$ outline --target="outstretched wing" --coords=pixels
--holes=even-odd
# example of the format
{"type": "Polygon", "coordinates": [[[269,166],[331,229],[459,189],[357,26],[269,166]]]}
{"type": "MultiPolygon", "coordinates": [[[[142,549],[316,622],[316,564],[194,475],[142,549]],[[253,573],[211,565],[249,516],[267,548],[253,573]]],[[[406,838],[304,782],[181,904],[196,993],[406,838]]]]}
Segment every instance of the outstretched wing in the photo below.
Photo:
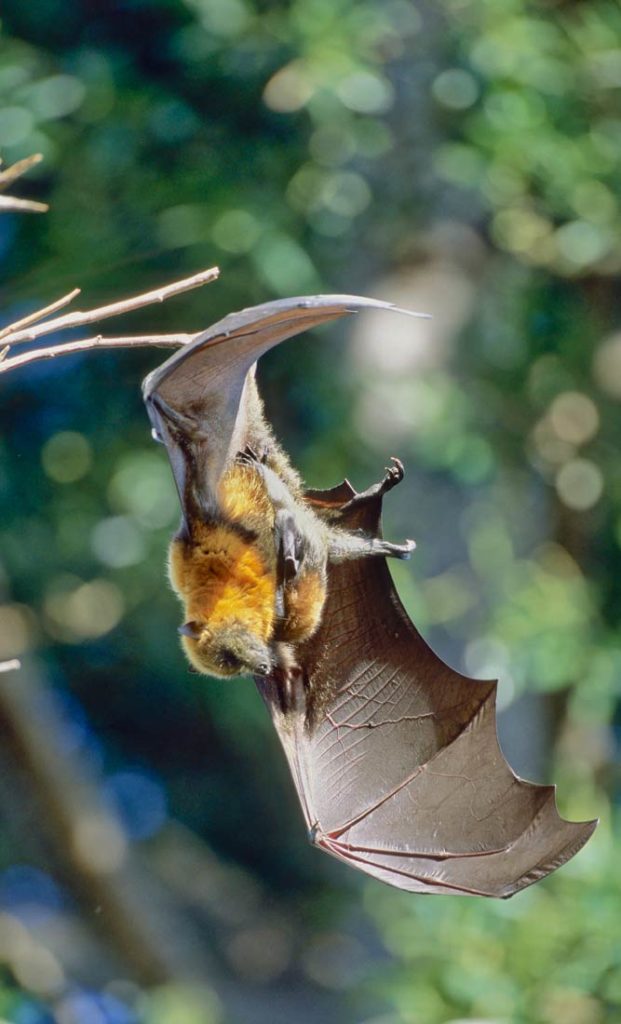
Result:
{"type": "MultiPolygon", "coordinates": [[[[498,744],[495,716],[495,683],[470,680],[447,667],[426,644],[403,609],[383,559],[367,559],[330,566],[329,594],[320,631],[299,651],[300,675],[292,680],[287,694],[275,679],[256,680],[269,707],[292,771],[312,841],[325,851],[390,884],[410,891],[508,897],[560,866],[581,848],[593,831],[597,822],[569,823],[556,811],[554,787],[534,785],[517,778],[506,762],[498,744]]],[[[343,526],[379,533],[381,498],[342,515],[343,526]]],[[[355,494],[347,484],[332,492],[308,494],[316,508],[337,508],[355,494]]]]}
{"type": "Polygon", "coordinates": [[[143,385],[143,393],[156,438],[166,444],[182,506],[186,509],[189,498],[188,487],[192,484],[194,500],[203,511],[213,508],[217,486],[225,466],[245,444],[244,435],[247,421],[248,377],[259,357],[281,342],[311,328],[365,308],[398,309],[391,304],[362,297],[342,295],[321,295],[312,297],[298,297],[266,303],[228,315],[178,351],[145,378],[143,385]]]}

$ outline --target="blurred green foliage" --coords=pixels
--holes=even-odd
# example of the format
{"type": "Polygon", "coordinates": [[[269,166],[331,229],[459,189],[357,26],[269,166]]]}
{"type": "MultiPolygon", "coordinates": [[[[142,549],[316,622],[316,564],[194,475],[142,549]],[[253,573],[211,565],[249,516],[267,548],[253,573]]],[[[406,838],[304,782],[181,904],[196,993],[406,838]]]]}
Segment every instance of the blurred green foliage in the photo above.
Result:
{"type": "Polygon", "coordinates": [[[436,167],[447,179],[476,189],[491,216],[490,231],[494,242],[521,260],[571,277],[587,273],[614,275],[620,270],[619,207],[616,177],[621,139],[617,90],[621,85],[621,13],[617,4],[608,2],[567,5],[537,5],[520,2],[447,2],[443,5],[454,17],[457,63],[434,79],[433,93],[447,112],[461,112],[461,137],[438,147],[436,167]]]}
{"type": "Polygon", "coordinates": [[[476,903],[451,897],[437,906],[430,900],[406,901],[368,889],[367,905],[381,923],[389,950],[402,962],[406,972],[391,971],[377,983],[394,999],[398,1020],[438,1024],[455,1018],[528,1024],[535,1022],[618,1020],[620,971],[617,926],[620,912],[617,863],[611,849],[601,848],[584,856],[583,863],[568,868],[544,886],[535,886],[518,901],[476,903]]]}
{"type": "MultiPolygon", "coordinates": [[[[203,684],[187,675],[175,643],[176,606],[164,580],[163,554],[178,511],[168,468],[150,441],[137,384],[154,359],[146,353],[93,354],[17,372],[2,390],[2,653],[36,658],[84,725],[83,751],[107,779],[129,768],[158,778],[171,813],[278,893],[302,932],[299,948],[265,971],[265,983],[295,985],[300,976],[331,1000],[316,1011],[307,995],[295,1019],[393,1024],[607,1024],[621,1018],[619,868],[613,850],[621,661],[621,460],[618,451],[621,349],[618,321],[621,13],[611,0],[532,3],[522,0],[442,0],[437,4],[342,0],[125,0],[104,4],[6,1],[0,62],[0,148],[7,163],[39,150],[46,156],[20,192],[51,202],[45,218],[5,218],[0,224],[4,318],[9,321],[80,283],[88,306],[220,263],[220,283],[123,320],[122,331],[198,329],[228,311],[275,296],[320,290],[378,294],[433,313],[435,321],[401,343],[398,326],[378,320],[373,341],[359,328],[348,348],[325,336],[283,347],[264,367],[264,389],[277,426],[313,486],[329,485],[346,474],[363,484],[397,446],[411,472],[387,510],[389,533],[417,536],[420,546],[412,567],[397,567],[397,582],[412,616],[447,659],[475,676],[499,675],[509,743],[530,770],[559,780],[561,810],[570,817],[603,816],[601,831],[573,865],[507,904],[407,897],[369,883],[362,914],[357,883],[304,847],[300,819],[264,712],[247,685],[203,684]],[[521,694],[538,695],[520,718],[521,694]]],[[[115,1018],[110,1003],[41,996],[14,964],[0,1013],[17,1024],[179,1023],[257,1019],[187,989],[153,990],[115,1018]]],[[[248,967],[266,940],[241,934],[229,947],[241,989],[250,985],[248,967]]],[[[2,844],[2,866],[35,860],[39,853],[20,834],[2,844]]],[[[278,924],[270,942],[288,947],[288,931],[278,924]]]]}

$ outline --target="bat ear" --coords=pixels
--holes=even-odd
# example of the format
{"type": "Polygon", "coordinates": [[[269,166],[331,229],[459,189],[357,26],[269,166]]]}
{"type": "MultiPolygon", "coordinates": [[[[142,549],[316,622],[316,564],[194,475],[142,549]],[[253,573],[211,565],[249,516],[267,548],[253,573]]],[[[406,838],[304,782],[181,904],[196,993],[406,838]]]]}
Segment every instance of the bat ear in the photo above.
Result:
{"type": "Polygon", "coordinates": [[[194,621],[189,621],[178,627],[177,631],[179,635],[185,636],[195,640],[199,639],[201,628],[199,623],[194,621]]]}

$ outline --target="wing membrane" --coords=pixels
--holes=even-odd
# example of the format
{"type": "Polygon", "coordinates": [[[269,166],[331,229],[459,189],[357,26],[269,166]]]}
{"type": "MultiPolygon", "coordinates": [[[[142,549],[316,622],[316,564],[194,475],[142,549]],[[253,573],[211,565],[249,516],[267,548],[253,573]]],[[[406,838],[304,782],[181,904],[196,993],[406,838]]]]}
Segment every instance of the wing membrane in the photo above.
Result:
{"type": "Polygon", "coordinates": [[[270,349],[302,332],[365,308],[393,310],[412,316],[420,315],[378,300],[346,295],[320,295],[279,300],[248,308],[225,317],[178,351],[146,377],[143,383],[143,394],[156,436],[166,444],[182,505],[187,499],[188,465],[191,460],[197,487],[204,501],[213,501],[218,482],[226,465],[244,445],[244,434],[247,420],[245,403],[247,378],[257,360],[270,349]],[[184,423],[181,441],[171,426],[170,413],[183,415],[184,423]],[[163,405],[169,410],[168,417],[161,412],[163,405]]]}
{"type": "MultiPolygon", "coordinates": [[[[498,744],[495,713],[496,683],[468,680],[445,665],[420,636],[400,603],[384,560],[366,560],[330,566],[328,601],[320,631],[300,652],[302,671],[286,713],[279,708],[273,681],[262,684],[296,782],[313,842],[327,852],[392,885],[413,891],[463,893],[507,897],[547,874],[573,856],[593,832],[596,822],[569,823],[557,813],[553,787],[533,785],[518,778],[507,764],[498,744]]],[[[343,516],[345,526],[379,532],[380,499],[343,516]]],[[[330,496],[310,495],[317,508],[336,507],[355,492],[339,488],[330,496]]]]}

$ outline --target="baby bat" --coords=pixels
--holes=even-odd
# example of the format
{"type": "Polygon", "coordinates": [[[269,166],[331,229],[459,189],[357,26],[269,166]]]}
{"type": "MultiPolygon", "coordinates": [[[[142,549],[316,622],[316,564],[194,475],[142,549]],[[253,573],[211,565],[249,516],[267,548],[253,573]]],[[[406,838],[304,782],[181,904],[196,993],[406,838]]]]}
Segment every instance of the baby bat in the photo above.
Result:
{"type": "Polygon", "coordinates": [[[311,842],[334,856],[394,886],[412,891],[508,897],[560,866],[583,846],[597,822],[570,823],[557,814],[553,787],[533,785],[516,778],[499,749],[495,719],[495,683],[469,680],[444,665],[419,635],[400,603],[383,556],[409,557],[414,543],[390,544],[380,536],[382,496],[402,478],[402,465],[395,459],[381,482],[358,495],[347,482],[327,492],[305,490],[265,419],[255,380],[255,362],[269,349],[307,329],[368,307],[395,309],[387,304],[348,295],[279,300],[229,315],[181,349],[145,379],[142,389],[156,439],[166,445],[181,503],[183,521],[169,548],[170,579],[186,608],[181,640],[194,669],[221,677],[252,673],[272,716],[297,789],[311,842]]]}

